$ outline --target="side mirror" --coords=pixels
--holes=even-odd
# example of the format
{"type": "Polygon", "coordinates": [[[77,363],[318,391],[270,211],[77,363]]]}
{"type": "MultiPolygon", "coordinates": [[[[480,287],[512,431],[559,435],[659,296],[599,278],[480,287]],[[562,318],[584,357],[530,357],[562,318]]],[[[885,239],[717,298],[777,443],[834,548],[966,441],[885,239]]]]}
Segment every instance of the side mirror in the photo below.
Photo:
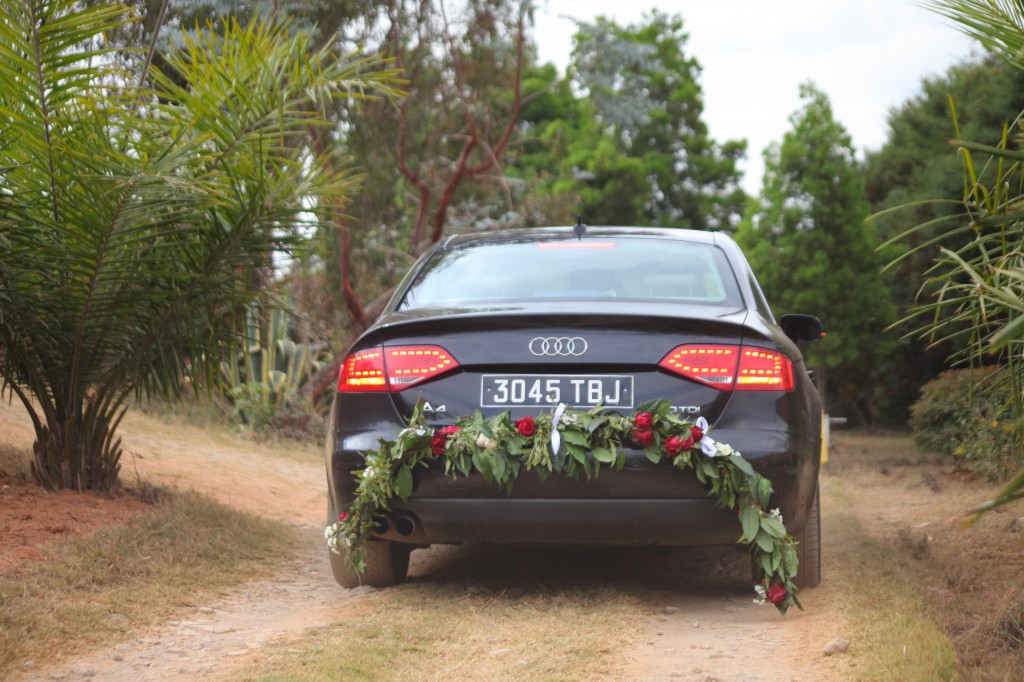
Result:
{"type": "Polygon", "coordinates": [[[780,317],[780,325],[784,333],[796,343],[807,343],[817,341],[826,336],[821,320],[815,316],[802,314],[785,314],[780,317]]]}

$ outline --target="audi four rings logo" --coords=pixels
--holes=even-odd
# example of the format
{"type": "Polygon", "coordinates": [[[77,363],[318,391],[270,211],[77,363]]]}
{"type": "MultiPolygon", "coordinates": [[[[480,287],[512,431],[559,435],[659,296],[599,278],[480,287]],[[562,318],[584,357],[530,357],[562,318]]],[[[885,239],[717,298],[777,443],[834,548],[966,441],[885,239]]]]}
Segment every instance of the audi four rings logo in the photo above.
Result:
{"type": "Polygon", "coordinates": [[[535,337],[530,341],[529,348],[530,352],[536,356],[581,356],[588,350],[588,342],[580,337],[535,337]]]}

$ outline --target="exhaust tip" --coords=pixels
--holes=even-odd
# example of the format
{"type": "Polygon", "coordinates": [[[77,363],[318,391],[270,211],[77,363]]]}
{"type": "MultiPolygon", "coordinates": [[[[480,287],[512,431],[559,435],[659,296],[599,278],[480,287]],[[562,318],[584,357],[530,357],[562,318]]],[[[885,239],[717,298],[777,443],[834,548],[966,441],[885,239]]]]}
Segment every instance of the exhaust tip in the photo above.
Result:
{"type": "Polygon", "coordinates": [[[400,536],[407,537],[416,532],[418,524],[415,518],[408,516],[399,516],[394,523],[395,530],[400,536]]]}
{"type": "Polygon", "coordinates": [[[385,516],[377,516],[374,520],[373,532],[380,535],[386,534],[390,530],[391,526],[390,520],[385,516]]]}

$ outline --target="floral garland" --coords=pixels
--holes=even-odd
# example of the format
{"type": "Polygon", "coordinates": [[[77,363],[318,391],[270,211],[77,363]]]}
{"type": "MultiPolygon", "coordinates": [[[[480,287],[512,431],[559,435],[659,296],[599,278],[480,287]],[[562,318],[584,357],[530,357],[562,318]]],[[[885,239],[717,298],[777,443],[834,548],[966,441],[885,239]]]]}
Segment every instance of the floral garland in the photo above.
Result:
{"type": "Polygon", "coordinates": [[[554,472],[573,477],[595,478],[603,465],[620,471],[625,462],[622,442],[642,448],[647,459],[656,464],[666,455],[675,467],[691,470],[722,508],[736,510],[743,529],[739,541],[750,546],[754,564],[765,576],[755,587],[756,603],[772,603],[784,615],[790,606],[801,607],[793,580],[799,568],[795,538],[788,534],[778,508],[766,512],[773,487],[769,480],[759,475],[743,457],[729,445],[712,440],[703,417],[691,423],[672,414],[669,400],[645,402],[630,416],[604,412],[600,406],[585,412],[560,404],[549,413],[512,420],[507,411],[485,420],[480,412],[438,430],[428,427],[417,404],[408,426],[393,440],[381,439],[379,449],[364,452],[366,468],[356,473],[358,481],[354,500],[324,532],[331,550],[346,555],[355,572],[365,571],[364,546],[381,512],[390,510],[389,501],[396,495],[404,501],[413,492],[413,469],[443,457],[445,472],[453,478],[477,472],[504,491],[511,491],[515,479],[523,470],[536,472],[542,479],[554,472]]]}

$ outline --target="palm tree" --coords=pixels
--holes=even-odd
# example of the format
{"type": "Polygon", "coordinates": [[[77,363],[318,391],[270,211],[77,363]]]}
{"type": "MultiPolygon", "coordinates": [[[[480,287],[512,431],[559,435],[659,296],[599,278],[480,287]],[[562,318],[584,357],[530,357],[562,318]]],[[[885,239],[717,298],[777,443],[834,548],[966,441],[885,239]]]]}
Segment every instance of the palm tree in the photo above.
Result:
{"type": "MultiPolygon", "coordinates": [[[[960,339],[965,347],[961,358],[977,362],[998,352],[1015,388],[1015,410],[1018,436],[1024,453],[1024,189],[1024,154],[1014,148],[1021,141],[1012,137],[1013,123],[996,146],[958,139],[951,142],[959,149],[965,164],[965,195],[956,199],[964,211],[942,222],[951,226],[947,234],[923,244],[920,248],[932,248],[935,244],[962,242],[963,235],[973,236],[970,244],[955,251],[943,247],[927,280],[928,289],[936,292],[935,301],[919,306],[909,316],[923,322],[919,331],[933,339],[960,339]]],[[[1019,0],[925,0],[924,6],[954,22],[961,31],[974,38],[1015,67],[1024,69],[1024,3],[1019,0]]],[[[994,499],[975,510],[971,521],[989,510],[1024,497],[1024,469],[994,499]]],[[[930,226],[926,224],[911,229],[906,235],[930,226]]]]}
{"type": "Polygon", "coordinates": [[[32,475],[46,487],[106,490],[117,482],[121,446],[116,430],[130,396],[177,396],[186,384],[198,388],[216,379],[219,358],[237,342],[235,322],[255,293],[249,279],[278,252],[286,253],[340,205],[358,178],[295,139],[326,121],[319,112],[328,100],[373,93],[393,95],[394,74],[376,58],[336,55],[329,47],[312,53],[309,37],[268,21],[184,33],[163,58],[164,72],[151,69],[143,80],[118,65],[132,62],[105,43],[105,36],[132,19],[122,5],[71,0],[5,0],[0,5],[0,387],[7,398],[17,397],[29,413],[36,433],[32,475]]]}

